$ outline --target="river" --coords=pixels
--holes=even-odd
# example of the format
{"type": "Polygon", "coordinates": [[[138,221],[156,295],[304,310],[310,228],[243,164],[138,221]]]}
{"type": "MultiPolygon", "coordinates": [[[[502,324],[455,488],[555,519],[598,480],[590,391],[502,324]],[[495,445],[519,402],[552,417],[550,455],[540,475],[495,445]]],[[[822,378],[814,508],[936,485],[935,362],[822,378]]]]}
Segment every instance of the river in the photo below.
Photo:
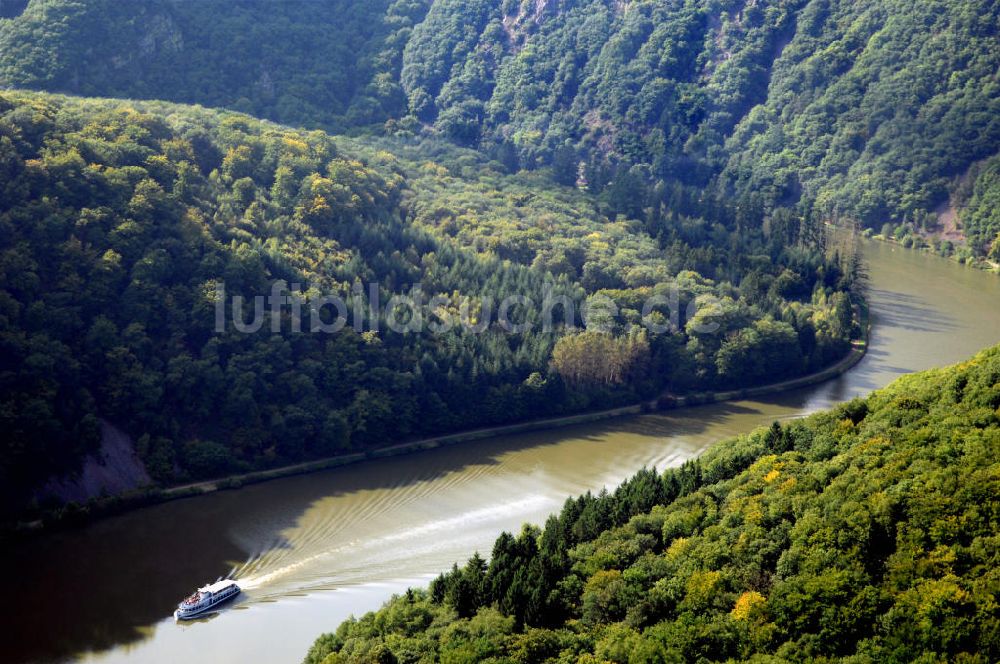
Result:
{"type": "Polygon", "coordinates": [[[643,466],[669,467],[697,455],[710,444],[774,420],[797,417],[882,387],[901,374],[959,361],[1000,340],[1000,278],[932,256],[877,243],[864,244],[870,267],[873,329],[869,354],[853,369],[835,381],[765,399],[724,403],[486,440],[275,481],[141,509],[66,532],[47,534],[10,546],[0,556],[0,577],[8,593],[2,607],[5,662],[79,660],[102,662],[298,662],[318,634],[334,629],[343,619],[378,607],[392,594],[420,584],[477,550],[487,555],[500,530],[516,530],[526,521],[540,523],[570,495],[613,486],[643,466]],[[198,585],[234,570],[245,592],[231,607],[208,619],[177,625],[170,616],[175,603],[198,585]]]}

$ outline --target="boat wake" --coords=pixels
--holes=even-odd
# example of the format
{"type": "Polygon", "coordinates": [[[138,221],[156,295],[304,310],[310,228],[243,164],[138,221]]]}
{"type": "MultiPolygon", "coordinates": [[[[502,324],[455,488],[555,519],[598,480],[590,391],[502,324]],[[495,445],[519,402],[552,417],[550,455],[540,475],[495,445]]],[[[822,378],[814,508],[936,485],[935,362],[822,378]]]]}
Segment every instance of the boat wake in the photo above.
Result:
{"type": "MultiPolygon", "coordinates": [[[[366,528],[352,519],[354,528],[342,527],[293,529],[282,542],[253,556],[233,571],[232,575],[245,591],[254,591],[255,599],[265,600],[287,595],[364,583],[376,569],[403,575],[421,575],[428,569],[444,568],[452,562],[449,552],[466,543],[470,553],[485,542],[491,544],[499,530],[517,528],[527,515],[546,513],[559,505],[555,500],[545,495],[536,494],[490,506],[473,509],[449,518],[426,520],[406,528],[393,530],[383,535],[375,535],[390,529],[373,527],[366,528]],[[345,537],[351,530],[362,531],[347,542],[345,537]]],[[[402,523],[413,523],[415,519],[405,518],[402,523]]]]}
{"type": "MultiPolygon", "coordinates": [[[[665,445],[660,450],[644,444],[635,450],[617,445],[612,452],[599,438],[590,442],[603,470],[599,486],[592,486],[594,472],[590,464],[579,464],[577,455],[562,457],[543,445],[494,456],[491,463],[466,464],[459,470],[445,457],[439,466],[421,466],[419,478],[401,472],[397,481],[379,488],[342,490],[341,486],[320,488],[319,497],[311,498],[304,510],[293,516],[278,511],[235,526],[229,535],[255,553],[238,565],[231,575],[247,593],[249,602],[263,602],[320,591],[366,586],[379,580],[424,578],[463,561],[475,551],[489,557],[497,535],[503,530],[518,532],[524,522],[542,524],[548,515],[559,510],[567,496],[580,492],[580,486],[613,487],[638,467],[654,464],[660,468],[678,465],[691,455],[688,446],[665,445]]],[[[658,430],[637,432],[636,441],[663,434],[658,430]]],[[[285,495],[275,506],[292,504],[285,495]]]]}

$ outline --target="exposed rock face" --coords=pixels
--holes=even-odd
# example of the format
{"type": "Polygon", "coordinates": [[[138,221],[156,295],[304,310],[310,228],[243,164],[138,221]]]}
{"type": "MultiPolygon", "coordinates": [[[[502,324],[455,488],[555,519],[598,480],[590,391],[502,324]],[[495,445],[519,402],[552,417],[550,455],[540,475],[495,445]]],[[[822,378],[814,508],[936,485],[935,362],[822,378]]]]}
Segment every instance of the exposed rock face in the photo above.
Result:
{"type": "Polygon", "coordinates": [[[134,443],[127,434],[110,423],[101,420],[101,447],[97,454],[85,457],[79,474],[51,478],[37,494],[39,500],[54,498],[64,503],[70,501],[83,502],[102,495],[115,495],[150,484],[151,480],[136,452],[134,443]]]}
{"type": "Polygon", "coordinates": [[[141,34],[139,42],[139,50],[141,55],[148,56],[160,51],[167,53],[177,53],[182,51],[184,46],[183,37],[180,30],[170,16],[159,14],[151,17],[148,22],[148,28],[141,34]]]}

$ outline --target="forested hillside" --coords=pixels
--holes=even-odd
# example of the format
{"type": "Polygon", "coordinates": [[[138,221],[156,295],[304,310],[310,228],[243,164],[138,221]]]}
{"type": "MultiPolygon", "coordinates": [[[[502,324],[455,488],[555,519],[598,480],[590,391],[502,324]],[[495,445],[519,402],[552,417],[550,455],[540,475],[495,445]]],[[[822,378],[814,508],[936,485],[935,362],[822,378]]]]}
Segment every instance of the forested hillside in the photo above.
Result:
{"type": "Polygon", "coordinates": [[[1000,480],[1000,346],[954,367],[903,377],[885,389],[817,415],[719,443],[699,459],[661,474],[645,469],[613,491],[568,500],[560,514],[551,516],[542,529],[526,525],[519,535],[501,534],[488,561],[478,555],[435,580],[428,590],[410,590],[378,611],[350,621],[318,639],[305,660],[309,663],[459,661],[531,662],[820,661],[933,661],[992,662],[1000,658],[998,503],[1000,480]]]}
{"type": "MultiPolygon", "coordinates": [[[[112,96],[158,98],[225,106],[292,124],[404,134],[427,131],[494,156],[508,169],[550,167],[559,182],[584,185],[597,194],[617,179],[635,179],[630,204],[639,211],[681,201],[678,188],[691,187],[696,200],[705,186],[738,200],[751,217],[764,217],[783,207],[881,228],[887,221],[921,231],[934,229],[937,211],[974,162],[1000,153],[999,4],[991,0],[759,0],[686,0],[674,2],[599,0],[463,0],[347,2],[111,2],[107,0],[32,0],[22,14],[0,22],[0,85],[112,96]]],[[[987,255],[997,234],[982,237],[979,221],[967,221],[973,254],[987,255]]]]}
{"type": "Polygon", "coordinates": [[[376,122],[405,114],[406,98],[397,82],[400,54],[413,22],[421,20],[427,5],[417,0],[399,0],[266,2],[251,0],[200,0],[196,2],[157,0],[124,3],[113,0],[32,0],[18,17],[0,24],[0,80],[4,86],[52,90],[90,96],[129,97],[178,101],[226,107],[291,124],[339,129],[376,122]]]}
{"type": "Polygon", "coordinates": [[[976,164],[972,167],[964,185],[957,192],[960,205],[959,215],[964,229],[972,243],[988,254],[992,261],[1000,263],[1000,155],[991,159],[976,164]]]}
{"type": "Polygon", "coordinates": [[[362,142],[338,143],[324,133],[291,130],[236,114],[156,103],[140,105],[22,93],[0,94],[0,405],[0,477],[8,508],[17,511],[47,474],[75,470],[83,453],[96,449],[100,417],[132,435],[153,478],[164,484],[389,444],[413,436],[633,402],[664,390],[749,385],[809,371],[841,357],[854,330],[849,297],[857,264],[826,245],[823,234],[788,246],[759,230],[741,229],[723,205],[712,220],[676,215],[676,229],[654,239],[638,221],[609,221],[594,198],[573,190],[547,188],[543,178],[502,176],[475,153],[398,145],[400,157],[362,142]],[[227,296],[266,297],[276,279],[301,286],[302,311],[329,294],[353,303],[355,283],[362,286],[363,312],[372,303],[368,288],[376,287],[382,307],[373,315],[348,310],[348,326],[337,333],[310,333],[311,318],[293,332],[290,307],[256,333],[239,333],[230,320],[224,333],[215,330],[217,286],[224,285],[227,296]],[[436,335],[430,324],[413,333],[391,329],[383,305],[416,285],[446,301],[425,315],[452,322],[452,329],[436,335]],[[598,295],[610,296],[621,308],[601,321],[604,331],[569,334],[563,323],[580,325],[583,302],[598,295]],[[497,323],[497,303],[508,296],[528,298],[535,304],[514,310],[514,319],[533,328],[509,333],[497,323]],[[648,332],[640,314],[648,296],[678,293],[650,311],[655,321],[677,324],[662,335],[648,332]],[[544,294],[581,305],[557,310],[553,329],[542,327],[544,294]],[[697,322],[714,322],[712,334],[695,326],[697,322]]]}

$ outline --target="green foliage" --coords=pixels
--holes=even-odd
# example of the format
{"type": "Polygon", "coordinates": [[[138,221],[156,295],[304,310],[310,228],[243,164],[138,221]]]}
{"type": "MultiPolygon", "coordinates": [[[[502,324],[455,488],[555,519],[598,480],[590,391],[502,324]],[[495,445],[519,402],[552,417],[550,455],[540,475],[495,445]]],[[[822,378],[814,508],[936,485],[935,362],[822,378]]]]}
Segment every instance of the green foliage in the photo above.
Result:
{"type": "Polygon", "coordinates": [[[6,87],[24,87],[88,95],[170,100],[220,106],[297,125],[343,128],[380,122],[405,113],[406,98],[398,81],[402,48],[415,22],[422,19],[426,4],[413,0],[391,0],[271,3],[251,0],[203,0],[177,3],[165,0],[125,3],[112,1],[35,0],[15,19],[0,22],[0,81],[6,87]]]}
{"type": "Polygon", "coordinates": [[[994,153],[1000,136],[993,76],[1000,54],[995,35],[995,11],[976,3],[939,1],[917,4],[889,2],[809,3],[800,13],[794,38],[786,46],[772,77],[767,102],[755,110],[737,127],[731,141],[740,148],[731,155],[723,177],[741,192],[760,191],[770,202],[803,195],[825,214],[849,216],[877,229],[887,220],[916,222],[946,199],[949,179],[963,172],[973,161],[994,153]]]}
{"type": "Polygon", "coordinates": [[[850,217],[874,228],[887,220],[921,223],[946,198],[950,180],[978,159],[995,153],[1000,137],[994,73],[1000,61],[994,11],[984,3],[944,0],[931,3],[770,0],[747,8],[731,1],[615,4],[599,0],[554,3],[484,3],[434,2],[404,52],[402,81],[412,100],[420,98],[419,115],[450,135],[457,113],[465,119],[460,140],[486,146],[513,141],[523,166],[553,165],[560,182],[570,182],[562,150],[568,145],[589,156],[592,188],[614,185],[608,196],[612,208],[634,217],[637,198],[629,165],[643,165],[645,179],[699,185],[713,181],[763,213],[799,203],[827,217],[850,217]],[[435,38],[448,26],[462,21],[463,30],[451,32],[454,43],[435,38]],[[485,114],[463,112],[473,104],[484,104],[485,114]]]}
{"type": "Polygon", "coordinates": [[[230,450],[221,444],[210,441],[191,440],[183,446],[181,461],[184,467],[188,469],[194,477],[216,477],[232,470],[233,464],[230,450]]]}
{"type": "Polygon", "coordinates": [[[687,215],[659,242],[635,219],[610,221],[594,195],[550,185],[538,174],[500,175],[479,154],[423,142],[334,140],[322,133],[290,130],[235,114],[150,102],[125,103],[10,92],[0,97],[0,166],[5,172],[0,213],[0,381],[0,477],[9,510],[16,513],[50,473],[72,472],[97,445],[101,417],[131,433],[153,479],[167,484],[386,445],[410,437],[634,402],[664,390],[770,380],[763,372],[732,369],[749,363],[755,344],[729,344],[719,365],[723,336],[694,339],[686,330],[689,305],[712,295],[733,303],[725,335],[774,333],[802,372],[830,360],[852,330],[820,323],[838,320],[837,302],[846,302],[840,259],[814,247],[780,248],[760,232],[731,233],[731,210],[719,205],[715,224],[687,215]],[[425,297],[445,296],[448,302],[433,314],[459,323],[465,302],[471,323],[492,314],[479,335],[457,324],[443,334],[393,332],[381,311],[374,316],[348,311],[348,326],[335,334],[294,332],[290,306],[252,335],[238,332],[231,321],[225,333],[215,332],[217,286],[243,299],[242,323],[252,320],[250,303],[278,280],[300,285],[303,312],[322,295],[336,295],[351,303],[355,283],[374,286],[382,303],[420,282],[425,297]],[[515,309],[513,317],[529,327],[511,334],[496,324],[496,304],[508,295],[532,299],[538,306],[515,309]],[[650,336],[641,330],[644,301],[654,295],[664,296],[654,312],[666,332],[650,336]],[[605,332],[564,337],[582,319],[584,298],[591,321],[605,332]],[[746,281],[748,271],[760,288],[738,294],[731,284],[746,281]],[[618,313],[595,306],[609,297],[621,304],[618,313]],[[591,366],[595,347],[606,362],[591,366]]]}
{"type": "Polygon", "coordinates": [[[1000,157],[994,157],[982,164],[974,167],[971,174],[973,182],[968,201],[961,209],[960,216],[963,228],[973,246],[980,254],[989,256],[994,262],[1000,262],[1000,157]]]}
{"type": "Polygon", "coordinates": [[[761,382],[765,379],[793,375],[800,371],[802,364],[801,350],[796,332],[788,323],[761,320],[729,337],[722,343],[716,358],[719,375],[729,384],[738,386],[752,382],[761,382]]]}
{"type": "MultiPolygon", "coordinates": [[[[996,154],[1000,139],[1000,100],[994,75],[1000,63],[995,7],[985,0],[937,0],[916,4],[902,0],[761,0],[750,5],[732,0],[659,2],[467,0],[267,3],[262,0],[122,3],[109,1],[33,0],[22,14],[0,21],[0,85],[108,96],[163,99],[223,106],[288,123],[332,129],[436,134],[494,156],[508,172],[551,166],[552,177],[562,185],[582,184],[603,197],[612,214],[641,219],[649,203],[645,188],[687,188],[687,204],[712,221],[713,192],[738,199],[743,229],[780,217],[784,208],[879,228],[886,222],[926,227],[956,179],[976,161],[996,154]]],[[[988,255],[996,237],[978,213],[968,220],[975,252],[988,255]]],[[[661,203],[683,214],[678,196],[655,199],[654,217],[661,203]]]]}
{"type": "Polygon", "coordinates": [[[486,569],[479,557],[433,582],[430,592],[413,591],[318,640],[307,661],[360,662],[376,647],[384,647],[401,661],[418,652],[430,660],[460,646],[471,658],[492,657],[501,661],[790,661],[815,660],[992,662],[1000,655],[995,597],[999,591],[996,495],[1000,490],[1000,350],[997,346],[958,366],[904,377],[879,392],[785,426],[778,424],[714,446],[702,458],[660,475],[645,469],[613,492],[571,499],[541,530],[527,526],[518,537],[501,534],[486,569]],[[404,613],[428,616],[417,629],[394,618],[404,613]],[[531,642],[538,655],[524,659],[522,647],[531,642]]]}

